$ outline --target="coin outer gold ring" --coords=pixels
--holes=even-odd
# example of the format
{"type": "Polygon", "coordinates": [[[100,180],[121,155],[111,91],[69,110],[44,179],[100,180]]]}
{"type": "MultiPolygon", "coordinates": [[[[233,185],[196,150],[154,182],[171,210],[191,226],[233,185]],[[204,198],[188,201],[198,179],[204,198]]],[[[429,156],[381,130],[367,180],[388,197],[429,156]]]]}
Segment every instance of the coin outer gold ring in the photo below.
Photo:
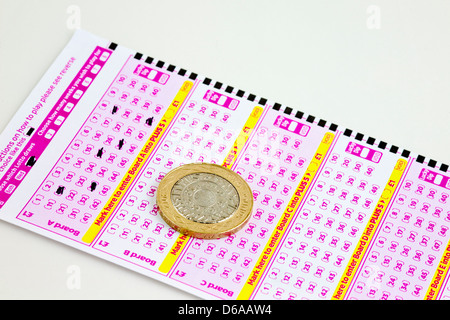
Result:
{"type": "Polygon", "coordinates": [[[186,164],[174,169],[166,174],[164,178],[162,179],[158,188],[156,202],[159,208],[159,212],[164,221],[174,229],[183,234],[198,238],[211,239],[224,237],[236,232],[243,227],[250,217],[253,206],[253,197],[251,189],[243,178],[233,171],[219,165],[207,163],[196,163],[192,164],[186,164]],[[193,173],[209,173],[217,175],[230,182],[236,190],[239,196],[239,206],[231,216],[217,223],[201,223],[190,220],[177,211],[172,202],[171,197],[171,192],[175,183],[182,178],[193,173]]]}

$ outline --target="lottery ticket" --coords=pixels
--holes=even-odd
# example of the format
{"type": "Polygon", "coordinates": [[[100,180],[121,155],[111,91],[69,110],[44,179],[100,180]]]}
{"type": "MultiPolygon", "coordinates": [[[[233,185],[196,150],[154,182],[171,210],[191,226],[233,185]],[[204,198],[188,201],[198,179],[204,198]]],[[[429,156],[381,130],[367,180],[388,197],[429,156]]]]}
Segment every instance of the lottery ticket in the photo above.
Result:
{"type": "Polygon", "coordinates": [[[448,165],[292,108],[132,50],[79,29],[20,108],[0,136],[0,219],[29,230],[207,299],[445,299],[450,297],[449,269],[450,253],[450,175],[448,165]],[[156,190],[164,175],[180,165],[200,162],[219,164],[239,174],[251,187],[254,204],[250,219],[244,227],[235,233],[220,239],[199,239],[178,233],[161,219],[156,202],[156,190]]]}

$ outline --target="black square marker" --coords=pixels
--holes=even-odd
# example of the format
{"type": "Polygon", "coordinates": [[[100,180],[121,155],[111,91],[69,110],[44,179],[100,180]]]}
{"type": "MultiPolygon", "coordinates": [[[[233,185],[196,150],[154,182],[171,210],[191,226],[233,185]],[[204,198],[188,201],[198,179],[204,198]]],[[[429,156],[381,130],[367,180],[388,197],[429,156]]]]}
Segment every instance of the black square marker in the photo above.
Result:
{"type": "Polygon", "coordinates": [[[409,151],[405,149],[404,149],[401,154],[403,157],[408,158],[409,158],[410,152],[411,151],[409,151]]]}
{"type": "Polygon", "coordinates": [[[329,128],[331,131],[335,132],[337,129],[338,125],[337,125],[333,123],[332,123],[329,128]]]}
{"type": "Polygon", "coordinates": [[[196,81],[194,80],[196,80],[198,75],[197,74],[192,72],[189,77],[189,79],[196,81]]]}
{"type": "Polygon", "coordinates": [[[315,119],[315,116],[309,115],[306,120],[308,122],[313,123],[315,119]]]}
{"type": "Polygon", "coordinates": [[[393,153],[397,153],[399,148],[396,146],[392,145],[389,151],[393,153]]]}
{"type": "Polygon", "coordinates": [[[356,140],[361,141],[362,141],[362,140],[364,136],[362,133],[357,133],[355,137],[356,140]]]}
{"type": "Polygon", "coordinates": [[[418,155],[416,159],[416,161],[420,163],[424,163],[425,157],[421,155],[418,155]]]}
{"type": "Polygon", "coordinates": [[[35,156],[30,156],[32,157],[29,157],[25,165],[29,167],[31,167],[36,163],[37,159],[36,160],[35,156]]]}
{"type": "Polygon", "coordinates": [[[220,82],[216,82],[214,86],[214,88],[219,89],[221,89],[222,85],[222,83],[220,82]]]}
{"type": "Polygon", "coordinates": [[[136,54],[134,56],[135,59],[140,60],[143,56],[143,54],[138,52],[136,52],[136,54]]]}
{"type": "Polygon", "coordinates": [[[152,63],[154,59],[151,57],[147,57],[145,60],[146,63],[151,64],[152,63]]]}
{"type": "Polygon", "coordinates": [[[290,115],[292,113],[293,109],[289,107],[286,107],[284,111],[284,113],[290,115]]]}
{"type": "Polygon", "coordinates": [[[203,81],[203,84],[208,85],[210,85],[211,81],[211,79],[207,78],[206,77],[203,81]]]}
{"type": "Polygon", "coordinates": [[[117,44],[113,42],[112,41],[110,45],[109,46],[110,51],[111,50],[115,50],[117,48],[117,44]]]}
{"type": "Polygon", "coordinates": [[[225,90],[225,92],[230,93],[231,94],[234,89],[232,86],[227,86],[225,90]]]}
{"type": "Polygon", "coordinates": [[[252,94],[249,94],[248,98],[246,99],[253,102],[256,98],[256,95],[252,94]]]}
{"type": "Polygon", "coordinates": [[[296,118],[301,119],[303,118],[304,113],[300,111],[297,111],[295,115],[296,118]]]}
{"type": "Polygon", "coordinates": [[[176,66],[172,65],[170,65],[167,67],[167,71],[172,72],[175,70],[176,66]]]}
{"type": "Polygon", "coordinates": [[[370,145],[374,145],[375,141],[375,138],[371,137],[369,137],[366,142],[366,143],[370,145]]]}
{"type": "Polygon", "coordinates": [[[243,97],[245,93],[245,91],[241,90],[237,90],[239,91],[235,94],[239,97],[243,97]]]}
{"type": "Polygon", "coordinates": [[[277,103],[276,102],[273,106],[273,109],[278,111],[279,109],[280,111],[281,105],[282,104],[277,103]]]}
{"type": "Polygon", "coordinates": [[[435,160],[430,159],[428,163],[428,167],[429,166],[433,168],[435,168],[437,164],[437,161],[435,160]]]}
{"type": "Polygon", "coordinates": [[[160,60],[156,63],[156,65],[157,67],[162,68],[164,66],[165,62],[160,60]]]}
{"type": "Polygon", "coordinates": [[[185,75],[187,71],[185,69],[181,69],[178,71],[178,75],[183,76],[185,75]]]}
{"type": "Polygon", "coordinates": [[[26,134],[27,136],[31,136],[35,129],[32,127],[30,127],[27,132],[26,134]]]}
{"type": "Polygon", "coordinates": [[[378,145],[379,148],[384,150],[386,148],[387,144],[386,142],[382,141],[380,141],[378,145]]]}
{"type": "Polygon", "coordinates": [[[262,105],[266,105],[267,101],[268,100],[264,98],[260,98],[260,99],[258,103],[258,104],[262,105]]]}
{"type": "Polygon", "coordinates": [[[343,132],[344,136],[350,137],[352,133],[352,130],[348,129],[345,129],[344,134],[343,132]]]}
{"type": "Polygon", "coordinates": [[[448,171],[449,167],[447,164],[441,164],[440,169],[441,171],[446,172],[448,171]]]}
{"type": "Polygon", "coordinates": [[[318,122],[318,126],[323,127],[325,127],[326,123],[326,121],[322,119],[321,118],[318,122]]]}

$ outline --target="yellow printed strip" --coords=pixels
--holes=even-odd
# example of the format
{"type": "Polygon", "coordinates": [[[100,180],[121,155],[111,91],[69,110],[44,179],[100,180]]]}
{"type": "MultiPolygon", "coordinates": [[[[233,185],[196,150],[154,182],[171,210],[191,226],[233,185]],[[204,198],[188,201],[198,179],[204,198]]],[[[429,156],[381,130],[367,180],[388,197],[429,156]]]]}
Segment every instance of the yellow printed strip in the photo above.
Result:
{"type": "Polygon", "coordinates": [[[276,249],[296,211],[299,207],[321,164],[334,138],[334,134],[330,133],[326,133],[319,146],[315,154],[288,205],[284,211],[269,240],[266,245],[251,273],[238,296],[237,299],[242,300],[248,300],[256,287],[276,249]]]}
{"type": "MultiPolygon", "coordinates": [[[[235,141],[233,146],[223,162],[222,166],[229,168],[233,165],[244,146],[255,126],[263,111],[263,107],[256,106],[252,111],[240,133],[235,141]]],[[[180,255],[184,248],[190,237],[182,234],[180,234],[167,255],[161,264],[158,270],[163,273],[168,273],[171,269],[180,255]]]]}
{"type": "Polygon", "coordinates": [[[236,160],[239,153],[241,151],[255,126],[263,111],[263,108],[256,106],[253,110],[242,129],[230,151],[225,159],[224,163],[221,165],[227,168],[231,168],[236,160]]]}
{"type": "Polygon", "coordinates": [[[442,257],[438,264],[437,269],[431,281],[431,283],[427,291],[425,296],[425,300],[435,300],[440,290],[444,280],[446,277],[449,269],[450,259],[450,240],[444,252],[442,257]]]}
{"type": "Polygon", "coordinates": [[[190,237],[187,235],[180,234],[169,252],[163,261],[158,270],[163,273],[168,273],[176,261],[183,250],[188,241],[190,237]]]}
{"type": "Polygon", "coordinates": [[[408,161],[401,159],[399,159],[396,164],[376,206],[357,245],[349,262],[345,269],[343,274],[332,297],[333,300],[343,300],[353,279],[367,249],[370,243],[392,197],[406,167],[408,161]]]}
{"type": "Polygon", "coordinates": [[[164,114],[162,118],[142,149],[117,187],[110,198],[93,223],[82,238],[82,241],[86,243],[91,243],[100,231],[108,219],[119,203],[137,175],[141,167],[153,150],[174,117],[177,111],[184,101],[193,86],[193,82],[186,81],[179,90],[171,104],[164,114]]]}

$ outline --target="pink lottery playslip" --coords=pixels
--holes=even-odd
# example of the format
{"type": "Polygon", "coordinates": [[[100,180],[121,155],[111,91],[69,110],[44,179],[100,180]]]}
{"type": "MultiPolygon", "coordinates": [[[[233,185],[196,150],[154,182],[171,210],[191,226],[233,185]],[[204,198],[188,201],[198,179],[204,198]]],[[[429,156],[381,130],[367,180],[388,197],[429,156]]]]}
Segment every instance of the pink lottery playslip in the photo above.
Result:
{"type": "Polygon", "coordinates": [[[14,224],[208,299],[406,299],[449,299],[450,225],[450,174],[448,165],[278,103],[129,49],[79,29],[57,58],[0,136],[0,219],[14,224]],[[159,216],[155,198],[159,183],[166,173],[183,164],[197,162],[215,163],[230,168],[246,180],[253,193],[254,206],[250,220],[241,230],[225,238],[207,240],[188,237],[169,227],[159,216]]]}

